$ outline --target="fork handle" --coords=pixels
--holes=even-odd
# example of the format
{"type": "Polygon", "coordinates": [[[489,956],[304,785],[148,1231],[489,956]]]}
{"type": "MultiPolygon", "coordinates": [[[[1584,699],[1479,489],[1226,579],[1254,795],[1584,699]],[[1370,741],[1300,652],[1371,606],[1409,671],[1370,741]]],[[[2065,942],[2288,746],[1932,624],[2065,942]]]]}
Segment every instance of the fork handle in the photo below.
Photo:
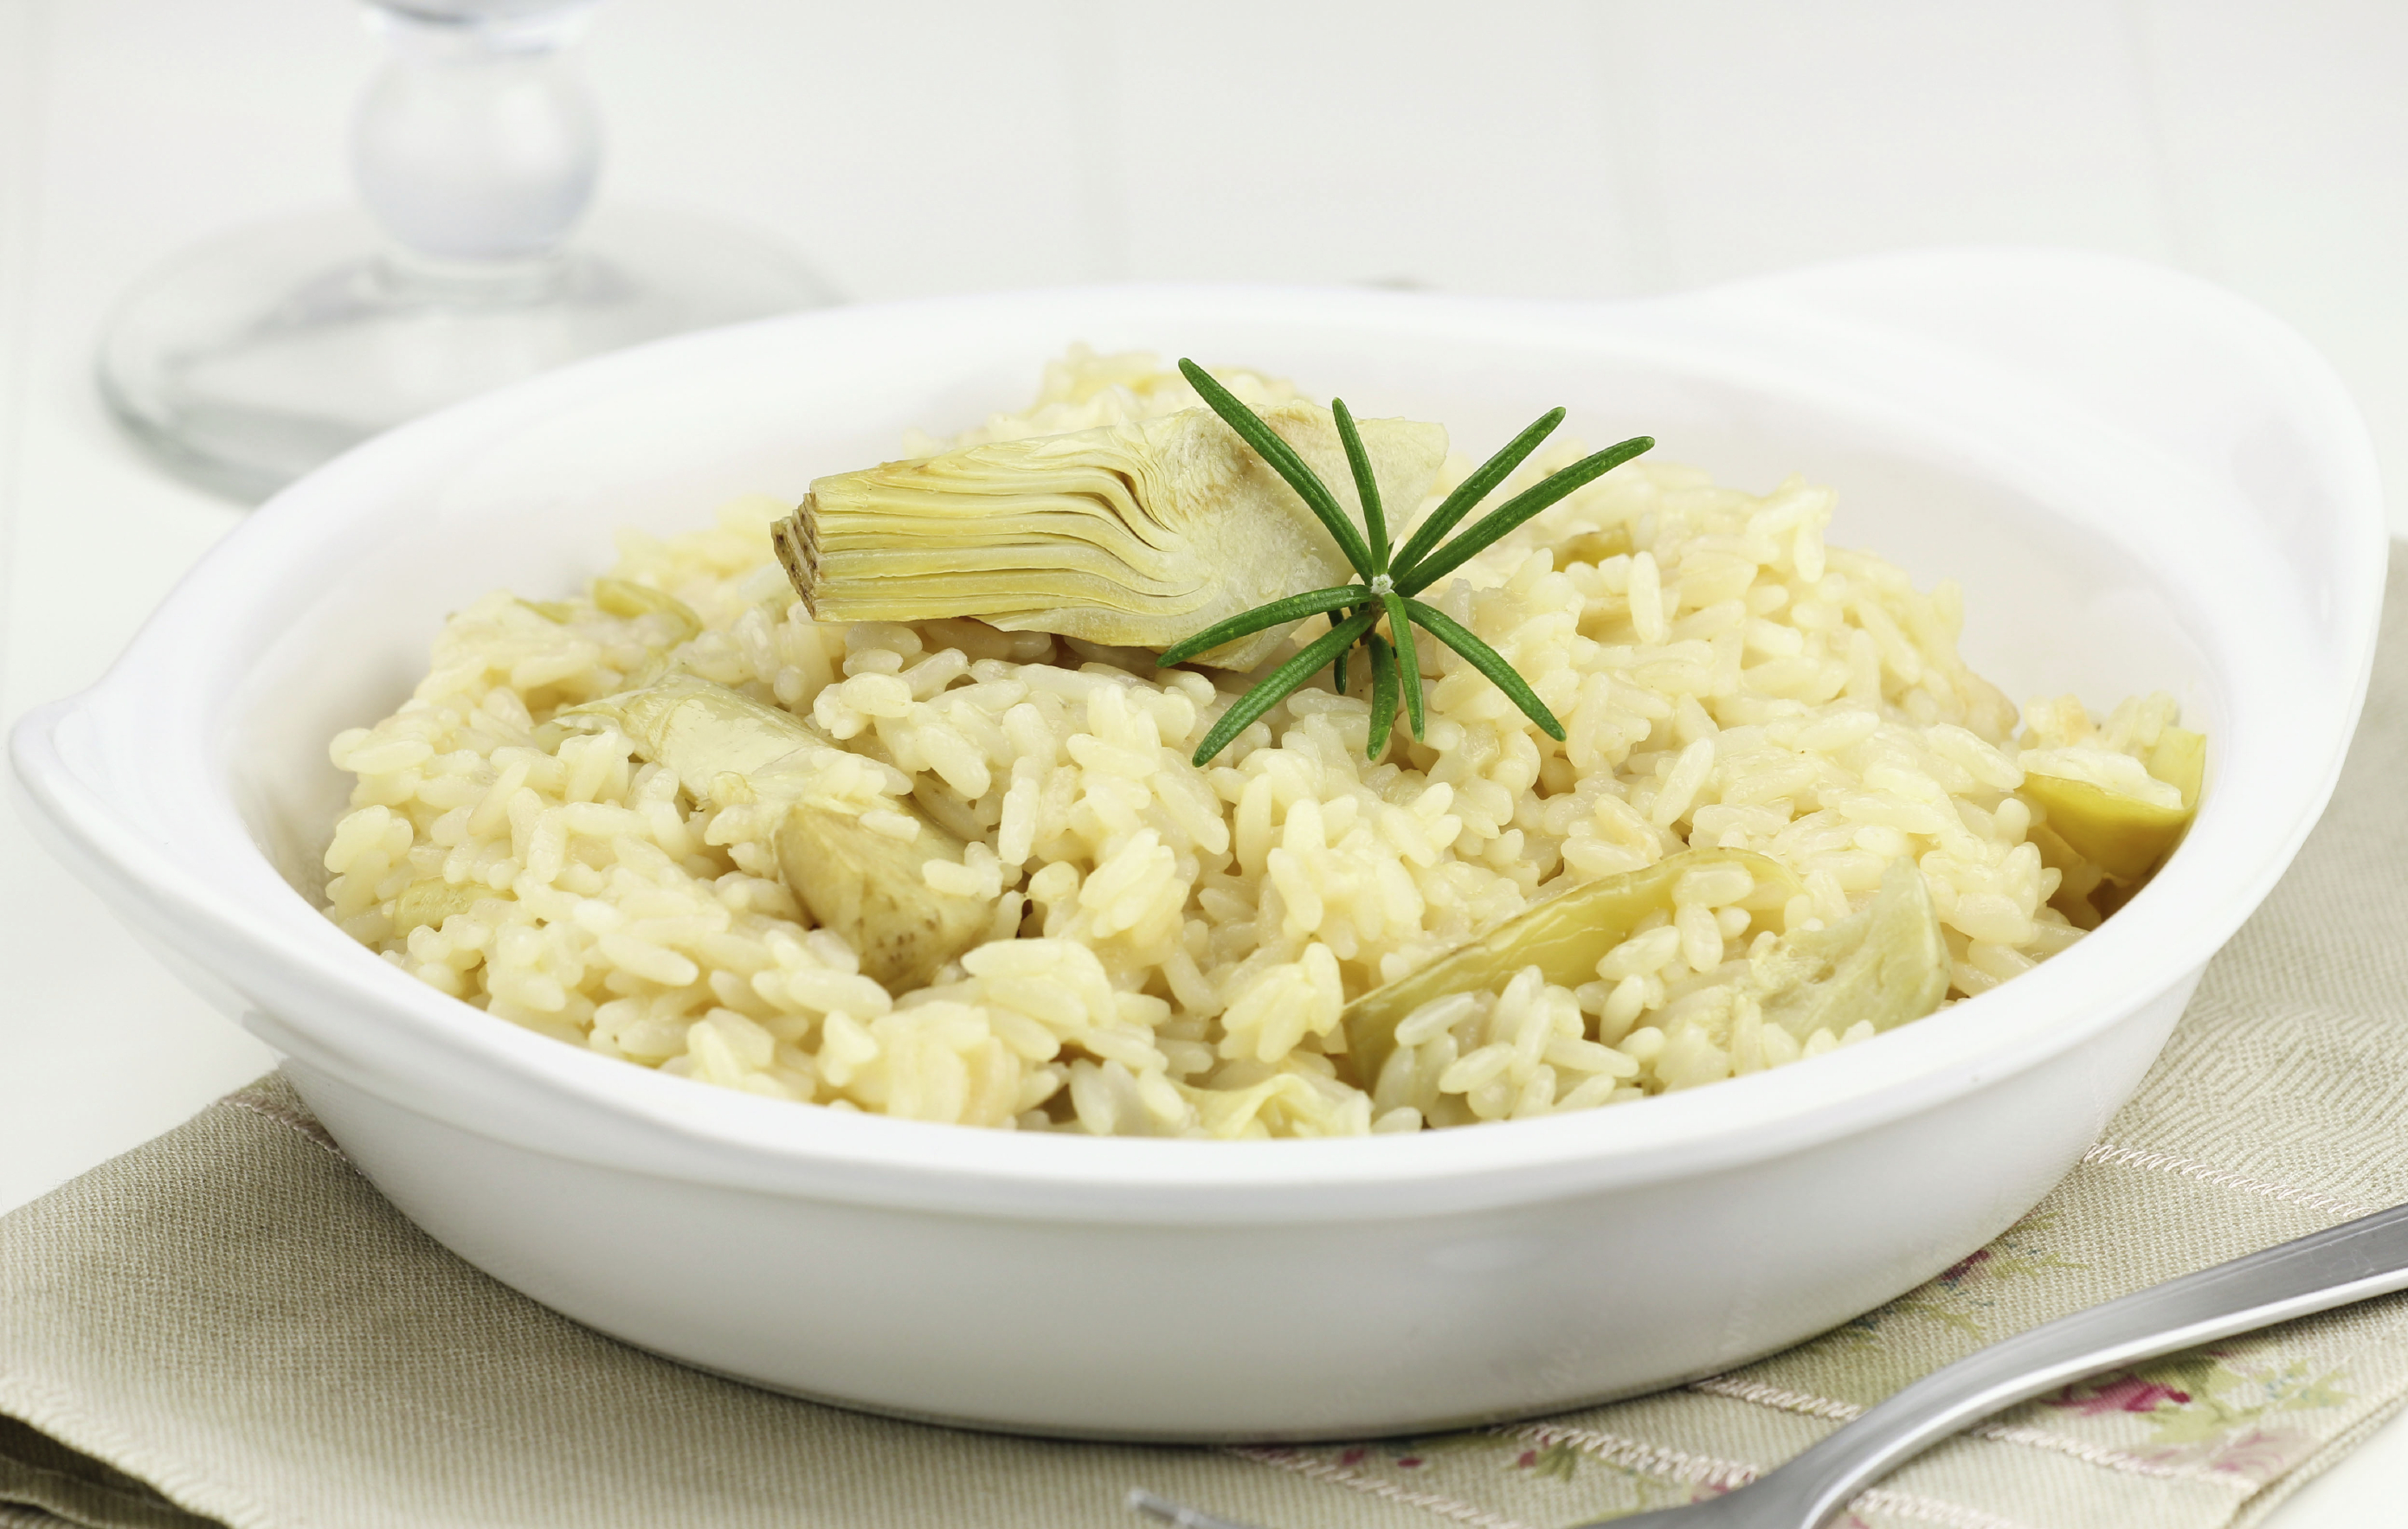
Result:
{"type": "Polygon", "coordinates": [[[1746,1490],[1752,1494],[1786,1496],[1800,1508],[1799,1529],[1816,1529],[1861,1491],[1914,1454],[1982,1418],[2086,1376],[2408,1287],[2408,1207],[2402,1205],[2079,1311],[1985,1348],[1914,1382],[1746,1490]]]}

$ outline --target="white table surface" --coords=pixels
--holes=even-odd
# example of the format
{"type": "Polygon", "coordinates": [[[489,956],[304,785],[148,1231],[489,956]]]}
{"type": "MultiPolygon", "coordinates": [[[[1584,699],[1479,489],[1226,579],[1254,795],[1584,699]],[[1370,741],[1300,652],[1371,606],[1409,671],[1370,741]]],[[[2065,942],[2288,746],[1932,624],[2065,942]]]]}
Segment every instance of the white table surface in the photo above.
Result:
{"type": "MultiPolygon", "coordinates": [[[[609,0],[583,53],[610,133],[606,200],[699,207],[782,234],[856,299],[1119,279],[1383,281],[1550,296],[1631,295],[1902,244],[1998,239],[2107,249],[2178,264],[2231,286],[2298,324],[2356,390],[2394,482],[2408,482],[2408,8],[2386,0],[2028,0],[2017,5],[1875,0],[1799,6],[1771,0],[1328,3],[808,5],[764,0],[609,0]]],[[[93,681],[171,584],[242,512],[158,474],[110,429],[89,383],[93,339],[111,301],[141,273],[211,232],[346,199],[344,132],[377,50],[342,0],[0,0],[0,717],[93,681]]],[[[0,1014],[0,1211],[159,1133],[273,1064],[271,1053],[178,986],[34,843],[13,811],[0,813],[0,929],[9,977],[0,1014]]],[[[2408,1497],[2408,1421],[2392,1425],[2274,1515],[2274,1528],[2401,1522],[2408,1497]]],[[[2408,494],[2395,494],[2394,528],[2408,534],[2408,494]]]]}

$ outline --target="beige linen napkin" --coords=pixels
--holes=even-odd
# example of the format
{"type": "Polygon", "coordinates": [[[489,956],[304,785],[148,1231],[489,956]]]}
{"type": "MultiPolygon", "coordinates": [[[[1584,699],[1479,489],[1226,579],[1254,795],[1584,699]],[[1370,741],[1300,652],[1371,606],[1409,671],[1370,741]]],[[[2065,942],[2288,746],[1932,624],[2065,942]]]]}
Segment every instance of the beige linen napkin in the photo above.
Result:
{"type": "MultiPolygon", "coordinates": [[[[2105,1137],[2041,1207],[1991,1245],[1891,1305],[1770,1360],[1679,1390],[1547,1420],[1438,1437],[1295,1448],[1179,1450],[1026,1440],[869,1418],[756,1391],[677,1366],[587,1331],[490,1280],[436,1246],[383,1201],[274,1076],[0,1222],[0,1526],[597,1525],[819,1525],[888,1529],[1133,1529],[1121,1499],[1136,1484],[1221,1514],[1289,1529],[1440,1524],[1544,1529],[1712,1493],[1772,1465],[1914,1377],[2019,1328],[2408,1198],[2408,808],[2398,786],[2408,746],[2408,548],[2394,548],[2382,652],[2359,739],[2332,807],[2287,879],[2214,965],[2165,1055],[2105,1137]]],[[[2408,1295],[2319,1317],[2077,1386],[2010,1412],[1916,1460],[1853,1508],[1871,1529],[2195,1529],[2249,1523],[2408,1400],[2408,1295]]]]}

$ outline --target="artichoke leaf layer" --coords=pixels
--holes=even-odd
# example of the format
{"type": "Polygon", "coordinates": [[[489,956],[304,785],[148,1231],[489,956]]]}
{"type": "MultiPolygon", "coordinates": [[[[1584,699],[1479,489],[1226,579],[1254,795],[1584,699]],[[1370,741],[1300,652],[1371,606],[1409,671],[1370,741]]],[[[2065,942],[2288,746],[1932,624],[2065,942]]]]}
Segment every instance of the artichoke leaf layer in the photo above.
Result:
{"type": "Polygon", "coordinates": [[[2169,725],[2143,764],[2151,778],[2174,787],[2180,793],[2179,805],[2165,806],[2086,781],[2028,770],[2020,793],[2044,809],[2046,825],[2081,855],[2097,864],[2112,879],[2134,886],[2146,881],[2179,841],[2196,813],[2204,776],[2206,740],[2201,734],[2169,725]]]}
{"type": "Polygon", "coordinates": [[[1594,979],[1598,962],[1631,935],[1649,914],[1673,914],[1677,885],[1687,873],[1727,865],[1748,870],[1756,884],[1742,905],[1771,910],[1803,888],[1794,873],[1776,860],[1747,850],[1705,849],[1682,851],[1641,869],[1600,878],[1553,894],[1407,976],[1372,989],[1346,1005],[1341,1021],[1347,1043],[1344,1066],[1365,1089],[1371,1087],[1395,1047],[1395,1027],[1421,1006],[1457,992],[1499,992],[1522,967],[1535,965],[1553,985],[1571,987],[1594,979]]]}
{"type": "MultiPolygon", "coordinates": [[[[1329,534],[1286,482],[1208,407],[1051,436],[996,442],[817,479],[796,515],[778,529],[781,560],[814,618],[837,622],[974,618],[1004,630],[1046,632],[1100,644],[1161,650],[1210,625],[1283,596],[1347,583],[1357,576],[1329,534]]],[[[1405,522],[1427,495],[1447,453],[1444,427],[1400,419],[1358,422],[1383,504],[1393,521],[1405,522]]],[[[1264,420],[1324,480],[1357,524],[1362,511],[1330,412],[1298,400],[1265,411],[1264,420]]],[[[1294,622],[1226,644],[1195,661],[1219,668],[1253,669],[1278,651],[1294,622]]]]}
{"type": "MultiPolygon", "coordinates": [[[[1396,1026],[1421,1006],[1456,992],[1498,992],[1525,966],[1536,966],[1550,983],[1572,988],[1598,976],[1598,963],[1652,914],[1671,915],[1682,878],[1726,865],[1748,870],[1755,888],[1735,905],[1770,916],[1803,889],[1794,871],[1767,857],[1741,850],[1707,849],[1681,851],[1645,868],[1593,880],[1551,896],[1412,974],[1376,988],[1351,1002],[1341,1015],[1347,1047],[1339,1064],[1361,1087],[1372,1087],[1396,1048],[1396,1026]]],[[[1912,860],[1893,862],[1868,905],[1835,923],[1788,931],[1729,979],[1732,996],[1756,1002],[1765,1021],[1779,1023],[1802,1044],[1821,1028],[1838,1034],[1864,1022],[1881,1032],[1932,1013],[1945,999],[1950,979],[1950,954],[1927,883],[1912,860]]]]}
{"type": "Polygon", "coordinates": [[[864,822],[862,807],[830,775],[853,757],[817,725],[731,689],[690,674],[674,673],[647,685],[562,712],[562,722],[617,725],[647,759],[668,768],[693,795],[724,805],[733,801],[773,802],[784,807],[773,841],[781,879],[819,925],[841,935],[860,955],[862,972],[896,993],[925,986],[942,966],[980,942],[993,920],[994,900],[939,891],[926,881],[923,869],[930,861],[962,865],[968,846],[907,797],[882,804],[917,828],[901,839],[864,822]]]}

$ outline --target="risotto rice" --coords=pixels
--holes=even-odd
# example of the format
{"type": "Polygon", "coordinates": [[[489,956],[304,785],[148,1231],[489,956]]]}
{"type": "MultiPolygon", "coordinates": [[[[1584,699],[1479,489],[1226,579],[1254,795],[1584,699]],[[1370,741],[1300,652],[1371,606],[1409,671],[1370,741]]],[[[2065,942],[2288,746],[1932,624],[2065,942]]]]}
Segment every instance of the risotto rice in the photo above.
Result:
{"type": "MultiPolygon", "coordinates": [[[[1473,560],[1426,597],[1501,652],[1566,725],[1558,744],[1448,649],[1422,641],[1430,724],[1367,763],[1368,700],[1318,687],[1297,692],[1201,769],[1187,757],[1247,679],[975,622],[815,624],[772,557],[768,527],[791,507],[764,497],[724,506],[713,526],[662,540],[623,532],[617,566],[583,598],[538,602],[496,591],[450,619],[413,696],[391,717],[336,737],[331,757],[358,781],[325,854],[329,916],[393,964],[498,1018],[606,1055],[777,1099],[972,1125],[1228,1138],[1398,1132],[1612,1105],[1794,1062],[1868,1038],[1870,1024],[1799,1036],[1763,1020],[1737,980],[1783,932],[1831,923],[1868,903],[1892,862],[1913,859],[1944,925],[1954,998],[1979,993],[2071,945],[2105,909],[2101,878],[2018,792],[2028,767],[2145,797],[2169,792],[2142,764],[2176,715],[2165,695],[2122,703],[2101,724],[2069,696],[2016,708],[1960,661],[1957,587],[1918,592],[1897,566],[1824,543],[1833,493],[1795,479],[1760,497],[1645,460],[1613,469],[1473,560]],[[842,791],[868,826],[910,834],[916,810],[969,842],[961,864],[929,864],[931,885],[995,902],[986,938],[917,991],[891,993],[779,880],[773,807],[651,764],[624,732],[554,720],[673,666],[811,719],[846,747],[842,791]],[[1412,1012],[1375,1079],[1351,1076],[1340,1009],[1567,886],[1646,866],[1687,848],[1749,849],[1785,865],[1801,889],[1770,908],[1746,872],[1695,875],[1576,987],[1526,970],[1497,992],[1454,993],[1412,1012]]],[[[950,444],[1058,433],[1197,407],[1196,393],[1151,357],[1074,352],[1049,367],[1039,400],[950,444]]],[[[1287,382],[1218,372],[1257,408],[1298,396],[1287,382]]],[[[1502,498],[1584,452],[1560,440],[1501,487],[1502,498]]],[[[1431,503],[1472,466],[1451,456],[1431,503]]]]}

